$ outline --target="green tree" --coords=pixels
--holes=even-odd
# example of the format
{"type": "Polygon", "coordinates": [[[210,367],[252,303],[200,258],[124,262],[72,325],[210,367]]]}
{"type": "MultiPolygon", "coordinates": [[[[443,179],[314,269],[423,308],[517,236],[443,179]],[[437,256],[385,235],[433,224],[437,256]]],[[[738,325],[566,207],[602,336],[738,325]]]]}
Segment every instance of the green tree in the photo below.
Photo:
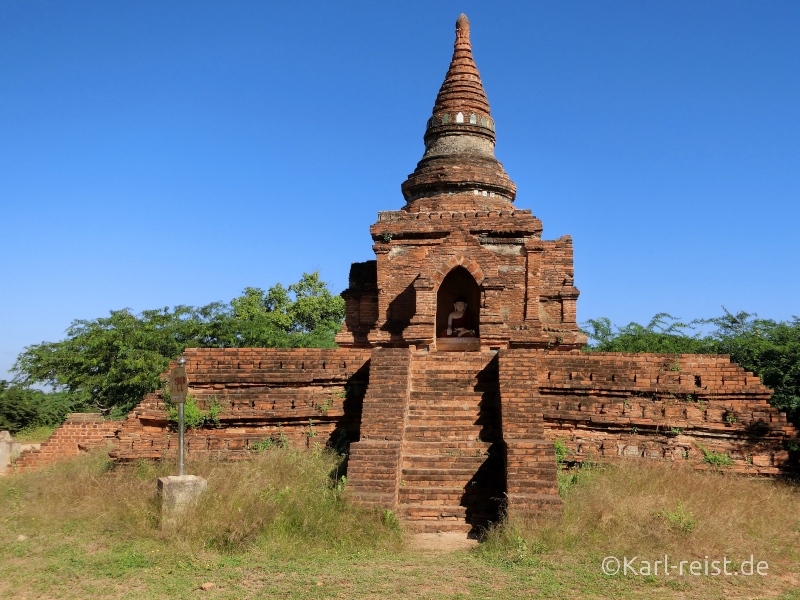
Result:
{"type": "Polygon", "coordinates": [[[690,333],[694,328],[695,323],[685,323],[666,313],[657,313],[646,326],[633,322],[621,327],[614,328],[608,318],[591,319],[582,324],[584,331],[591,341],[587,349],[604,352],[639,352],[662,353],[704,353],[713,352],[710,342],[696,333],[690,333]]]}
{"type": "Polygon", "coordinates": [[[265,292],[259,288],[247,287],[242,295],[231,301],[230,324],[234,326],[220,345],[238,347],[335,347],[334,338],[344,318],[344,299],[331,294],[326,283],[320,280],[318,271],[310,274],[304,273],[300,281],[285,288],[279,283],[265,292]]]}
{"type": "Polygon", "coordinates": [[[715,344],[715,352],[730,355],[732,360],[747,370],[757,374],[765,385],[774,390],[770,401],[773,406],[787,413],[788,418],[795,424],[800,425],[800,319],[794,317],[789,322],[778,322],[768,319],[760,319],[757,315],[744,312],[733,314],[726,310],[725,315],[705,321],[717,327],[709,336],[715,344]]]}
{"type": "Polygon", "coordinates": [[[16,385],[4,380],[0,380],[0,430],[7,430],[14,434],[28,426],[48,426],[60,424],[69,412],[73,412],[82,408],[71,403],[64,393],[49,393],[16,385]]]}
{"type": "MultiPolygon", "coordinates": [[[[176,356],[186,347],[197,347],[208,341],[203,327],[208,323],[196,310],[186,306],[178,306],[173,311],[168,308],[144,311],[137,316],[127,309],[112,311],[109,316],[91,320],[76,320],[68,329],[66,339],[58,342],[45,342],[27,347],[18,358],[13,369],[17,375],[14,381],[24,386],[45,385],[67,393],[73,403],[91,410],[108,411],[116,407],[119,413],[126,411],[147,393],[159,387],[159,374],[165,370],[171,358],[176,356]]],[[[218,317],[219,313],[211,309],[211,316],[218,317]]]]}

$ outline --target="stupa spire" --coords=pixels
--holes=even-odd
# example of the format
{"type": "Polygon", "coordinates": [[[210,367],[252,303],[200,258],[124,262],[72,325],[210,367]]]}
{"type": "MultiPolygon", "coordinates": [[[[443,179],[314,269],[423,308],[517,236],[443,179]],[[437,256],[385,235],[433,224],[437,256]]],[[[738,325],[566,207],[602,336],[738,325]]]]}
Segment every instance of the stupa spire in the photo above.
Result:
{"type": "MultiPolygon", "coordinates": [[[[464,194],[514,201],[516,187],[494,156],[495,126],[490,114],[489,103],[472,53],[469,19],[462,13],[456,22],[456,33],[452,60],[435,102],[424,137],[426,152],[417,167],[401,187],[409,208],[420,206],[419,199],[464,194]]],[[[423,203],[441,205],[442,202],[427,201],[423,203]]]]}
{"type": "Polygon", "coordinates": [[[437,96],[433,111],[434,116],[446,113],[464,111],[485,117],[489,117],[490,113],[489,103],[482,85],[479,72],[473,58],[470,37],[470,26],[469,21],[465,14],[461,14],[456,23],[456,38],[454,44],[454,52],[450,66],[437,96]]]}

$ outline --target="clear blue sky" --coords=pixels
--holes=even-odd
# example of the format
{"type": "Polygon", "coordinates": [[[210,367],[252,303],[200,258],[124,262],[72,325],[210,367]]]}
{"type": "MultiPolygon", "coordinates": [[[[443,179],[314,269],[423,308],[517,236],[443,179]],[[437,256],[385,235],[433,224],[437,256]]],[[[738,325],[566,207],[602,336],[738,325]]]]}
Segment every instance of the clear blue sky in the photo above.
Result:
{"type": "Polygon", "coordinates": [[[349,263],[373,258],[368,230],[379,212],[403,206],[400,185],[422,155],[424,127],[451,57],[455,20],[462,10],[471,19],[473,49],[498,127],[497,155],[518,187],[516,204],[543,219],[545,239],[573,235],[579,321],[606,315],[619,325],[664,311],[686,319],[720,315],[722,306],[780,320],[799,313],[800,263],[796,240],[800,217],[800,1],[433,2],[214,2],[3,0],[0,9],[0,378],[26,344],[59,340],[73,319],[92,319],[126,307],[135,310],[232,299],[246,287],[293,283],[303,271],[318,270],[336,293],[346,287],[349,263]]]}

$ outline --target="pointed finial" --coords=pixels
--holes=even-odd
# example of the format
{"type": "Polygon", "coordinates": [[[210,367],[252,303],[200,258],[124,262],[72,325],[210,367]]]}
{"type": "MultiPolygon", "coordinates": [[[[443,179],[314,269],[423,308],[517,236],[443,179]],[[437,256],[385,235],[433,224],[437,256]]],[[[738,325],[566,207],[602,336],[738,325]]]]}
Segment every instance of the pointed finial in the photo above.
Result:
{"type": "Polygon", "coordinates": [[[470,29],[470,24],[468,18],[463,12],[458,18],[456,22],[456,34],[457,42],[459,38],[467,38],[469,41],[470,29]]]}

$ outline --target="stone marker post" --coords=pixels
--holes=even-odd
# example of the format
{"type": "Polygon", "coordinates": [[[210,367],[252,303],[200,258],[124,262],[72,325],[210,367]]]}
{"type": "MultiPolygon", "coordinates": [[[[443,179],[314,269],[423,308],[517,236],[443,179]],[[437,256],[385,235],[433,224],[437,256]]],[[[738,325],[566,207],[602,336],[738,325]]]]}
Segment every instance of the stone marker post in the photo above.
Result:
{"type": "Polygon", "coordinates": [[[169,379],[170,397],[171,401],[178,404],[179,416],[179,476],[184,476],[184,407],[185,401],[188,391],[188,378],[185,369],[186,359],[182,356],[178,359],[178,366],[171,370],[169,379]]]}
{"type": "Polygon", "coordinates": [[[168,476],[159,478],[157,486],[158,492],[161,497],[161,529],[173,529],[179,525],[181,515],[195,503],[207,486],[207,481],[200,477],[192,475],[184,475],[180,476],[168,476]]]}
{"type": "Polygon", "coordinates": [[[185,369],[186,360],[181,356],[176,367],[171,370],[169,380],[170,397],[171,401],[178,404],[179,414],[179,475],[158,478],[158,492],[162,499],[161,522],[162,529],[176,527],[179,523],[179,517],[184,512],[196,501],[206,488],[208,482],[200,477],[192,475],[185,475],[184,470],[184,405],[188,390],[188,379],[185,369]]]}

